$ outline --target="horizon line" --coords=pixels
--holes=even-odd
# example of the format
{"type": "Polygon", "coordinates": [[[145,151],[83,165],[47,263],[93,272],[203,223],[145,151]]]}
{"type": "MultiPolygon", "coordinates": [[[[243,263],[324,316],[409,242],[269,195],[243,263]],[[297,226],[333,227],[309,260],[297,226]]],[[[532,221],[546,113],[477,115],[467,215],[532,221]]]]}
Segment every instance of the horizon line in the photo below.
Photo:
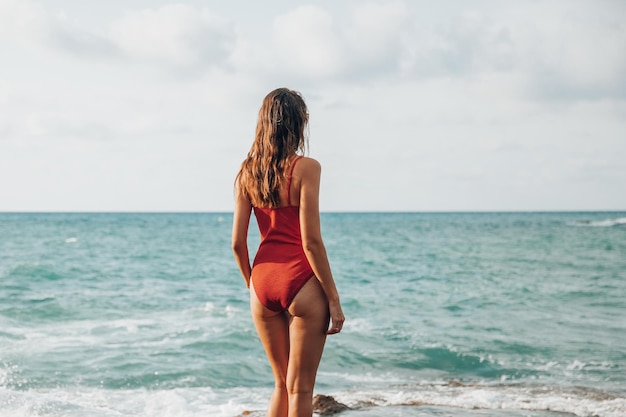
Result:
{"type": "MultiPolygon", "coordinates": [[[[522,209],[516,210],[488,209],[481,210],[320,210],[320,214],[450,214],[493,213],[587,213],[626,213],[626,209],[530,209],[526,210],[522,209]]],[[[233,210],[200,211],[190,210],[113,210],[109,211],[83,210],[27,210],[23,211],[7,210],[0,210],[0,214],[232,214],[233,210]]]]}

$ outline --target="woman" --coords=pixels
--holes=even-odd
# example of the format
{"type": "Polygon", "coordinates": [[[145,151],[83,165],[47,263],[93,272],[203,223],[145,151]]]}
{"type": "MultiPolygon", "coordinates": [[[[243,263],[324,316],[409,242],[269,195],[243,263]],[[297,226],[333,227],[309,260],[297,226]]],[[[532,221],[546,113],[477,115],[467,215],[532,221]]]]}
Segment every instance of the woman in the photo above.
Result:
{"type": "Polygon", "coordinates": [[[305,146],[305,129],[308,122],[307,108],[299,93],[282,87],[269,93],[264,99],[259,115],[254,143],[235,180],[236,196],[232,236],[232,245],[235,257],[246,284],[250,290],[250,304],[254,323],[271,365],[276,385],[268,408],[268,417],[295,417],[312,416],[312,395],[318,367],[327,335],[340,332],[345,320],[321,235],[319,209],[320,164],[314,159],[300,156],[305,146]],[[261,242],[251,268],[247,243],[249,221],[253,208],[259,226],[261,242]],[[329,318],[333,322],[329,330],[329,318]]]}

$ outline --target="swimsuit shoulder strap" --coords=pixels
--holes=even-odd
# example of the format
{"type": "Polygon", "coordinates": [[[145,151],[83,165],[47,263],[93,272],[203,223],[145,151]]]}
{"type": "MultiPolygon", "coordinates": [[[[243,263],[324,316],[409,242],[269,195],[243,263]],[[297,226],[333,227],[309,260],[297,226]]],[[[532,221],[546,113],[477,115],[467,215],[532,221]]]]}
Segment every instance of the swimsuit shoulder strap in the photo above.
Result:
{"type": "Polygon", "coordinates": [[[291,188],[291,183],[292,179],[293,171],[297,162],[303,157],[301,156],[297,156],[291,165],[290,173],[288,178],[287,191],[287,206],[291,206],[290,194],[291,188]]]}

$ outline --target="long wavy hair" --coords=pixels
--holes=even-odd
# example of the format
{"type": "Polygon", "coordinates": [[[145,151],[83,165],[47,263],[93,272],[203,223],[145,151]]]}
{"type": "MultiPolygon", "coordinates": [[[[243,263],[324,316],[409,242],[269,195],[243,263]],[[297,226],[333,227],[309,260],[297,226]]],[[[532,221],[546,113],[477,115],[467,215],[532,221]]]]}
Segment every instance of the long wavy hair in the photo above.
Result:
{"type": "Polygon", "coordinates": [[[243,162],[235,181],[237,187],[249,200],[253,206],[274,208],[280,206],[279,192],[286,179],[286,166],[291,156],[300,153],[304,153],[306,145],[305,131],[308,123],[308,113],[306,105],[300,93],[286,88],[279,88],[270,92],[264,99],[259,114],[254,142],[246,158],[243,162]]]}

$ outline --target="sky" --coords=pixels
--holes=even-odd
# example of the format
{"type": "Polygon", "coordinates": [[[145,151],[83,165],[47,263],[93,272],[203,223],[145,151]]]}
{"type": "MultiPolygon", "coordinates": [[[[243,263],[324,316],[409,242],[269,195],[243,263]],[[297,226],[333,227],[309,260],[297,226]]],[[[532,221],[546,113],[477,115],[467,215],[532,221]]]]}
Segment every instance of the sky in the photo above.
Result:
{"type": "Polygon", "coordinates": [[[418,1],[318,0],[213,1],[123,0],[91,1],[61,0],[0,0],[0,211],[158,211],[227,212],[233,209],[233,180],[252,143],[258,111],[264,96],[276,87],[288,87],[301,92],[309,108],[310,118],[308,155],[322,164],[321,211],[487,211],[626,210],[626,2],[619,0],[418,1]]]}

